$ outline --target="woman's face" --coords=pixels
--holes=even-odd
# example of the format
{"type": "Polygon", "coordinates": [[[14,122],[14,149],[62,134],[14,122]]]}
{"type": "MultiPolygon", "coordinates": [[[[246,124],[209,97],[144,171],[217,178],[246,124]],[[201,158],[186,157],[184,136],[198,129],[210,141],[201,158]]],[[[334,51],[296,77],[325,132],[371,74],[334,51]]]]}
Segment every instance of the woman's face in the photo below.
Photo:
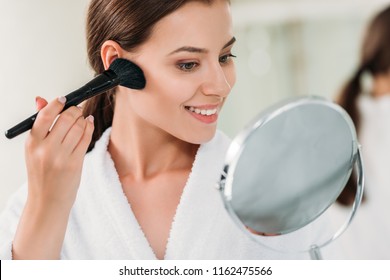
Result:
{"type": "Polygon", "coordinates": [[[121,88],[133,113],[138,117],[142,124],[156,128],[175,137],[190,143],[199,144],[209,141],[215,134],[219,113],[235,82],[235,71],[231,50],[235,40],[233,36],[230,7],[226,0],[216,0],[211,6],[197,1],[190,2],[166,17],[157,23],[150,39],[139,48],[136,54],[129,54],[128,58],[132,60],[143,69],[147,83],[144,90],[126,93],[126,89],[121,88]]]}

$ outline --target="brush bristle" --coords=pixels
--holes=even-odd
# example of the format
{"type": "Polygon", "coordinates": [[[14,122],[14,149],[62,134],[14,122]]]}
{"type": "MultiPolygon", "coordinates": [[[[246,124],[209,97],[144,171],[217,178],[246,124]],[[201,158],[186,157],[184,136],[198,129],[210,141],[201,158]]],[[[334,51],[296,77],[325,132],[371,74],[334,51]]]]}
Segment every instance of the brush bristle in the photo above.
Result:
{"type": "Polygon", "coordinates": [[[115,74],[119,77],[120,81],[120,85],[128,88],[137,89],[142,89],[146,86],[146,81],[143,72],[141,68],[132,62],[128,60],[120,58],[116,58],[111,64],[109,68],[110,69],[115,72],[115,74]]]}

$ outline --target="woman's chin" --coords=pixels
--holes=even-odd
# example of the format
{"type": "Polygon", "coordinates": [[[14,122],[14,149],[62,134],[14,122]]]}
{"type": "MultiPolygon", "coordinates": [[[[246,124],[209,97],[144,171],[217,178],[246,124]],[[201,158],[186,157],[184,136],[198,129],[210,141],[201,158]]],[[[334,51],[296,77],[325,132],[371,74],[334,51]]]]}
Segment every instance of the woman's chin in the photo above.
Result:
{"type": "Polygon", "coordinates": [[[207,131],[203,131],[199,133],[190,133],[192,134],[188,136],[190,137],[186,137],[187,139],[186,141],[193,144],[197,144],[200,145],[208,142],[212,140],[214,137],[216,133],[216,128],[212,129],[208,129],[207,131]]]}

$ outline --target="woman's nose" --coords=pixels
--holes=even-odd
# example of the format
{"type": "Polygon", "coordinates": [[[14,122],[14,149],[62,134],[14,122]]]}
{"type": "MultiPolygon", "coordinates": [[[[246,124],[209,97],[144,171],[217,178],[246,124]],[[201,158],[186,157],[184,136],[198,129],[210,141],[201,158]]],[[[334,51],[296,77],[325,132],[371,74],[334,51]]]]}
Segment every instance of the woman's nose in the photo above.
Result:
{"type": "Polygon", "coordinates": [[[217,66],[219,67],[215,67],[206,73],[206,78],[203,84],[202,85],[202,90],[203,94],[208,95],[214,95],[222,97],[226,97],[230,92],[232,88],[232,86],[229,82],[229,80],[226,75],[226,74],[220,65],[217,66]]]}

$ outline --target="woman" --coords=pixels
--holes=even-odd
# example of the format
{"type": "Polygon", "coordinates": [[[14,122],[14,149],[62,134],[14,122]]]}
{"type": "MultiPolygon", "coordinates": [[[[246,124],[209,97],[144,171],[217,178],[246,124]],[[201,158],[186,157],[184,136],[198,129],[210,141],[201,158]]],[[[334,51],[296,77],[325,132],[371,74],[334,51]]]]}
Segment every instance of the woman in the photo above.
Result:
{"type": "Polygon", "coordinates": [[[247,238],[233,223],[224,209],[218,192],[214,187],[219,177],[229,140],[216,130],[218,115],[235,81],[235,73],[232,50],[234,43],[229,0],[173,0],[169,1],[133,0],[94,0],[90,3],[87,26],[88,56],[95,73],[101,73],[115,58],[125,58],[134,62],[143,69],[147,83],[145,88],[139,91],[121,87],[88,101],[83,110],[73,107],[63,112],[51,130],[51,125],[63,107],[65,99],[61,97],[49,103],[41,98],[36,99],[40,112],[26,143],[26,161],[28,172],[28,198],[23,198],[25,190],[15,197],[1,222],[1,258],[30,259],[199,259],[295,258],[303,256],[281,254],[267,250],[247,238]]]}
{"type": "MultiPolygon", "coordinates": [[[[358,211],[356,218],[341,240],[347,246],[345,250],[353,259],[390,259],[390,255],[388,237],[390,233],[390,224],[388,216],[389,211],[388,202],[390,198],[390,178],[388,170],[390,154],[389,146],[390,136],[390,36],[390,6],[381,11],[372,19],[366,31],[361,50],[360,62],[353,76],[346,84],[339,97],[339,103],[350,115],[355,125],[362,148],[366,177],[365,196],[361,207],[358,211]]],[[[352,177],[343,193],[338,199],[341,205],[349,205],[353,203],[356,190],[356,179],[352,177]]]]}

